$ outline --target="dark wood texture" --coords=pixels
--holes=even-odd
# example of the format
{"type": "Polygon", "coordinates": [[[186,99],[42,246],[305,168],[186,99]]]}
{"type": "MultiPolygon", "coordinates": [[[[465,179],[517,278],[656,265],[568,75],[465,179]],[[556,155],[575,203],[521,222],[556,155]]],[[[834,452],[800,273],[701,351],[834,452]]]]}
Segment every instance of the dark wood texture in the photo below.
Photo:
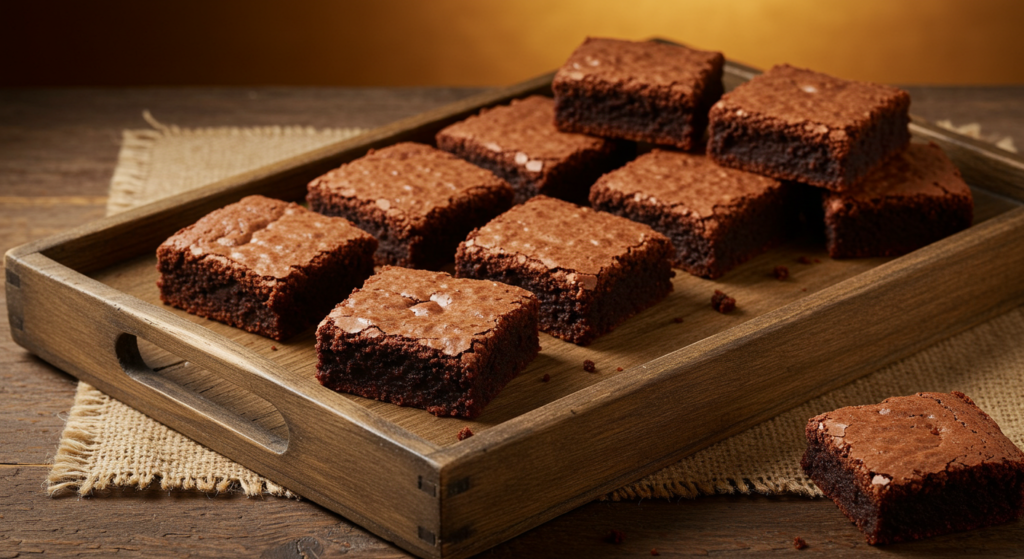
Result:
{"type": "MultiPolygon", "coordinates": [[[[167,554],[299,556],[299,548],[329,556],[352,550],[375,556],[401,553],[309,502],[247,500],[233,496],[215,499],[175,494],[122,492],[84,501],[73,498],[47,500],[41,490],[45,461],[54,450],[61,423],[54,413],[68,407],[74,383],[69,378],[13,346],[3,322],[0,389],[6,397],[0,427],[2,462],[0,489],[0,552],[11,554],[45,549],[66,554],[167,554]]],[[[159,105],[140,92],[51,92],[35,107],[30,95],[18,90],[9,105],[6,91],[0,97],[0,168],[4,221],[0,223],[3,249],[101,215],[104,194],[115,159],[120,128],[141,125],[132,115],[148,107],[158,118],[181,125],[202,125],[204,118],[216,119],[217,107],[202,109],[202,100],[218,93],[239,100],[238,91],[204,91],[194,100],[185,90],[172,105],[195,108],[197,115],[174,120],[160,114],[159,105]],[[109,131],[109,143],[75,140],[75,134],[95,134],[97,129],[109,131]],[[106,178],[77,174],[75,166],[102,168],[106,160],[106,178]],[[110,115],[103,125],[103,106],[126,120],[110,115]],[[131,105],[133,95],[141,95],[145,106],[131,105]],[[63,94],[67,105],[78,105],[78,115],[58,100],[63,94]],[[62,155],[82,151],[69,162],[62,155]]],[[[829,502],[739,497],[701,499],[679,503],[596,503],[579,509],[492,550],[491,554],[556,556],[574,552],[609,556],[634,555],[650,546],[677,554],[730,550],[736,554],[791,550],[791,531],[806,538],[813,549],[858,553],[886,552],[867,547],[829,502]],[[609,527],[627,531],[627,543],[617,547],[600,541],[609,527]]],[[[1005,527],[890,548],[916,554],[949,553],[1009,554],[1020,549],[1022,533],[1018,523],[1005,527]]],[[[332,109],[316,105],[345,106],[359,119],[373,113],[354,96],[343,104],[318,90],[304,101],[301,90],[283,90],[281,97],[293,100],[259,115],[241,115],[231,124],[300,123],[332,109]]],[[[1023,88],[975,91],[980,122],[988,128],[985,118],[1004,126],[999,99],[1011,112],[1023,88]]],[[[411,91],[409,104],[437,102],[447,92],[411,91]]],[[[915,112],[932,119],[944,118],[943,106],[936,107],[937,114],[926,114],[915,97],[915,112]]],[[[379,112],[381,122],[409,114],[379,112]]],[[[966,104],[962,98],[955,102],[958,112],[966,104]]],[[[326,123],[319,126],[340,126],[348,123],[326,123]]],[[[1024,121],[1010,131],[1024,129],[1024,121]]],[[[928,91],[932,98],[943,90],[928,91]]]]}

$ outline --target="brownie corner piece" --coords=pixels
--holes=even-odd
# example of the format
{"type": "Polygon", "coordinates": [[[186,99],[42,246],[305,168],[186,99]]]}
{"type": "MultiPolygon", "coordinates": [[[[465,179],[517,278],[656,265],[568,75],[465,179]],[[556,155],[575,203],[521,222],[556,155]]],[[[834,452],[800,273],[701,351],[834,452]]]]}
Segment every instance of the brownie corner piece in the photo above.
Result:
{"type": "Polygon", "coordinates": [[[669,240],[646,225],[613,215],[543,196],[538,196],[512,209],[471,233],[458,249],[456,257],[456,274],[460,277],[488,279],[522,287],[534,293],[540,301],[540,330],[582,346],[610,331],[626,319],[660,301],[672,291],[670,256],[672,249],[669,240]]]}
{"type": "Polygon", "coordinates": [[[530,291],[490,281],[454,278],[445,273],[386,266],[329,313],[316,330],[318,360],[316,378],[325,387],[399,405],[422,408],[437,416],[477,417],[494,397],[536,357],[540,349],[538,337],[538,302],[530,291]]]}
{"type": "Polygon", "coordinates": [[[374,271],[372,256],[377,246],[376,240],[344,219],[323,216],[295,204],[260,196],[249,196],[235,203],[216,210],[168,238],[157,248],[157,268],[161,275],[157,283],[162,301],[191,313],[278,340],[284,340],[317,321],[374,271]]]}
{"type": "Polygon", "coordinates": [[[710,109],[707,154],[720,164],[786,180],[791,180],[837,191],[849,188],[888,158],[904,149],[909,143],[909,93],[892,86],[840,79],[824,74],[787,65],[778,65],[727,93],[710,109]]]}
{"type": "Polygon", "coordinates": [[[590,202],[594,208],[647,224],[670,239],[675,249],[671,264],[694,275],[712,279],[720,277],[732,268],[782,241],[793,227],[796,212],[790,208],[792,196],[789,183],[735,169],[721,167],[702,155],[656,149],[601,177],[591,190],[590,202]]]}
{"type": "Polygon", "coordinates": [[[899,256],[920,248],[971,226],[973,219],[973,198],[970,188],[962,178],[959,171],[937,144],[912,143],[908,148],[873,171],[857,185],[843,192],[823,192],[822,202],[827,246],[830,256],[836,258],[899,256]]]}
{"type": "Polygon", "coordinates": [[[652,41],[633,41],[603,38],[587,38],[556,73],[552,85],[556,102],[556,123],[561,130],[670,146],[688,150],[697,147],[705,131],[709,108],[722,96],[724,56],[720,53],[652,41]]]}
{"type": "Polygon", "coordinates": [[[474,228],[482,225],[511,206],[514,194],[506,181],[483,169],[446,152],[421,143],[403,142],[372,151],[365,156],[347,163],[311,181],[307,187],[309,207],[319,213],[347,218],[379,240],[375,261],[379,265],[397,265],[418,268],[437,268],[452,261],[457,244],[474,228]]]}
{"type": "Polygon", "coordinates": [[[590,187],[600,175],[625,163],[635,152],[635,146],[626,142],[560,131],[554,124],[554,101],[548,97],[535,95],[513,100],[509,104],[483,109],[477,114],[448,126],[436,134],[436,141],[439,148],[493,172],[507,181],[515,192],[514,203],[521,203],[536,195],[545,195],[579,203],[585,202],[590,187]]]}
{"type": "Polygon", "coordinates": [[[957,393],[920,393],[910,396],[888,398],[879,404],[841,408],[809,419],[806,429],[807,448],[800,464],[807,475],[863,533],[871,545],[911,540],[1002,523],[1017,518],[1024,512],[1024,454],[1001,431],[996,423],[965,394],[957,393]]]}

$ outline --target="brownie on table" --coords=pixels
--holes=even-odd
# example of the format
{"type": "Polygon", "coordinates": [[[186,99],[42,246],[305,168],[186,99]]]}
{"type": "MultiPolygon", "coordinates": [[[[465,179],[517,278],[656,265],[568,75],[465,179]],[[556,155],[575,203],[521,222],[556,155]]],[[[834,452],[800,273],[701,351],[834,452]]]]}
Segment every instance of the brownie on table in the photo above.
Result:
{"type": "Polygon", "coordinates": [[[328,388],[405,406],[420,407],[437,416],[477,417],[506,384],[521,372],[538,354],[538,301],[526,290],[496,282],[454,278],[444,273],[385,266],[380,273],[371,277],[346,300],[334,308],[317,329],[317,380],[328,388]]]}
{"type": "Polygon", "coordinates": [[[958,170],[938,145],[912,143],[907,149],[872,172],[853,188],[841,193],[823,192],[823,205],[827,247],[832,258],[842,258],[902,255],[969,227],[973,219],[973,200],[970,188],[963,180],[958,170]]]}
{"type": "Polygon", "coordinates": [[[625,163],[635,152],[635,147],[627,143],[560,131],[554,126],[554,101],[548,97],[532,96],[524,99],[514,100],[508,105],[484,109],[478,114],[444,128],[435,136],[438,147],[493,172],[507,181],[515,190],[515,203],[521,203],[535,195],[542,194],[580,203],[585,202],[590,187],[600,175],[625,163]]]}
{"type": "Polygon", "coordinates": [[[870,544],[882,544],[915,539],[1002,523],[1019,517],[1024,510],[1024,455],[1001,431],[996,423],[962,392],[944,393],[921,393],[911,396],[888,398],[880,404],[842,408],[811,418],[806,426],[807,449],[800,464],[809,477],[861,529],[870,544]]]}
{"type": "Polygon", "coordinates": [[[720,164],[781,179],[795,181],[835,190],[842,190],[853,186],[872,169],[905,148],[909,142],[909,93],[890,86],[846,80],[787,65],[779,65],[724,95],[711,109],[707,154],[720,164]]]}
{"type": "Polygon", "coordinates": [[[793,220],[786,214],[790,211],[786,202],[788,185],[774,179],[719,166],[704,156],[656,149],[601,177],[591,189],[590,202],[594,208],[647,224],[670,239],[675,249],[672,264],[694,275],[715,278],[783,239],[793,220]]]}
{"type": "Polygon", "coordinates": [[[510,210],[471,234],[459,247],[456,256],[456,276],[494,280],[528,289],[540,299],[540,330],[577,344],[587,344],[628,318],[664,298],[672,289],[670,259],[672,248],[668,239],[644,224],[544,196],[539,196],[510,210]]]}
{"type": "Polygon", "coordinates": [[[345,217],[378,239],[379,244],[375,259],[378,265],[392,264],[417,268],[435,268],[452,261],[456,246],[474,228],[482,225],[511,206],[513,193],[507,183],[493,174],[448,153],[423,144],[407,142],[372,151],[365,156],[333,170],[309,183],[307,199],[312,210],[328,215],[345,217]]]}
{"type": "Polygon", "coordinates": [[[722,78],[724,58],[721,53],[691,49],[683,46],[646,41],[637,42],[602,38],[588,38],[573,53],[556,74],[552,85],[556,102],[556,124],[561,130],[672,146],[687,150],[698,147],[706,127],[709,109],[723,94],[722,78]]]}
{"type": "Polygon", "coordinates": [[[344,219],[319,215],[296,204],[259,196],[249,196],[235,203],[214,211],[168,238],[157,248],[157,269],[162,274],[157,283],[163,302],[195,314],[278,340],[283,340],[314,323],[373,273],[373,254],[377,247],[377,240],[344,219]]]}

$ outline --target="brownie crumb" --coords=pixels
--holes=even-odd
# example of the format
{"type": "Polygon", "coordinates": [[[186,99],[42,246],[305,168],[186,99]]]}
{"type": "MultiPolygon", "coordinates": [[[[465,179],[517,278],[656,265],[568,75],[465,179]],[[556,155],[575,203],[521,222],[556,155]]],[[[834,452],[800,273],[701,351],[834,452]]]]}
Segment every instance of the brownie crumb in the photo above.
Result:
{"type": "Polygon", "coordinates": [[[542,382],[549,382],[551,378],[550,375],[551,374],[544,374],[544,375],[541,379],[542,382]]]}
{"type": "Polygon", "coordinates": [[[804,549],[808,547],[806,542],[802,537],[796,536],[793,541],[793,545],[795,549],[800,550],[804,549]]]}
{"type": "Polygon", "coordinates": [[[711,298],[711,304],[713,309],[723,314],[728,313],[735,309],[736,305],[736,300],[719,290],[715,290],[714,294],[711,298]]]}
{"type": "Polygon", "coordinates": [[[583,364],[583,368],[587,373],[592,373],[596,372],[596,365],[593,361],[589,360],[584,360],[583,364]]]}
{"type": "Polygon", "coordinates": [[[273,345],[269,348],[273,351],[277,351],[277,347],[273,345]]]}
{"type": "Polygon", "coordinates": [[[625,535],[623,531],[615,529],[611,529],[606,535],[604,539],[605,542],[615,544],[619,544],[623,543],[625,539],[625,535]]]}
{"type": "Polygon", "coordinates": [[[652,548],[650,552],[652,556],[660,556],[660,552],[655,548],[652,548]]]}
{"type": "Polygon", "coordinates": [[[624,370],[623,367],[617,367],[617,372],[622,372],[624,370]]]}
{"type": "Polygon", "coordinates": [[[684,322],[684,319],[681,317],[675,317],[674,319],[673,317],[673,322],[678,324],[684,322]]]}
{"type": "Polygon", "coordinates": [[[813,261],[815,263],[821,263],[821,260],[817,258],[814,258],[813,261]]]}
{"type": "Polygon", "coordinates": [[[798,263],[803,264],[812,264],[811,259],[805,256],[800,256],[797,260],[798,263]]]}
{"type": "Polygon", "coordinates": [[[474,435],[473,431],[468,427],[463,427],[457,434],[457,440],[462,441],[474,435]]]}
{"type": "Polygon", "coordinates": [[[782,265],[774,267],[773,274],[776,279],[780,281],[783,281],[789,278],[789,271],[787,267],[782,265]]]}
{"type": "Polygon", "coordinates": [[[800,289],[804,292],[805,292],[808,290],[805,288],[800,289]]]}

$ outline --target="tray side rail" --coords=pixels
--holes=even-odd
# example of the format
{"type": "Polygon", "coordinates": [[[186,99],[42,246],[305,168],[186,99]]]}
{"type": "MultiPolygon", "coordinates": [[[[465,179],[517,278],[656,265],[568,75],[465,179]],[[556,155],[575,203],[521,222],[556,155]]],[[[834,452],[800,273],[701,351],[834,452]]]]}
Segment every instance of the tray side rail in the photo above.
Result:
{"type": "Polygon", "coordinates": [[[483,107],[506,103],[512,99],[534,94],[549,94],[552,73],[514,85],[482,93],[448,105],[377,128],[351,139],[342,141],[189,191],[110,216],[28,244],[18,248],[19,254],[39,252],[76,271],[87,273],[108,267],[156,249],[159,244],[177,230],[196,221],[210,212],[249,195],[258,194],[286,200],[304,200],[308,182],[334,168],[366,154],[368,150],[381,148],[401,141],[414,141],[433,144],[436,132],[448,125],[476,113],[483,107]]]}
{"type": "Polygon", "coordinates": [[[693,453],[1024,302],[1024,208],[1017,208],[961,233],[748,322],[574,394],[473,437],[454,449],[440,449],[434,458],[445,465],[442,471],[442,544],[444,557],[465,557],[492,546],[693,453]]]}
{"type": "Polygon", "coordinates": [[[290,381],[277,364],[217,334],[78,273],[38,253],[9,252],[5,257],[7,299],[13,340],[41,358],[174,429],[282,485],[345,516],[420,556],[438,557],[439,507],[437,488],[440,474],[438,465],[423,457],[438,447],[307,379],[309,386],[290,381]],[[145,364],[137,349],[137,339],[143,339],[218,376],[275,407],[288,428],[272,432],[166,378],[145,364]]]}

